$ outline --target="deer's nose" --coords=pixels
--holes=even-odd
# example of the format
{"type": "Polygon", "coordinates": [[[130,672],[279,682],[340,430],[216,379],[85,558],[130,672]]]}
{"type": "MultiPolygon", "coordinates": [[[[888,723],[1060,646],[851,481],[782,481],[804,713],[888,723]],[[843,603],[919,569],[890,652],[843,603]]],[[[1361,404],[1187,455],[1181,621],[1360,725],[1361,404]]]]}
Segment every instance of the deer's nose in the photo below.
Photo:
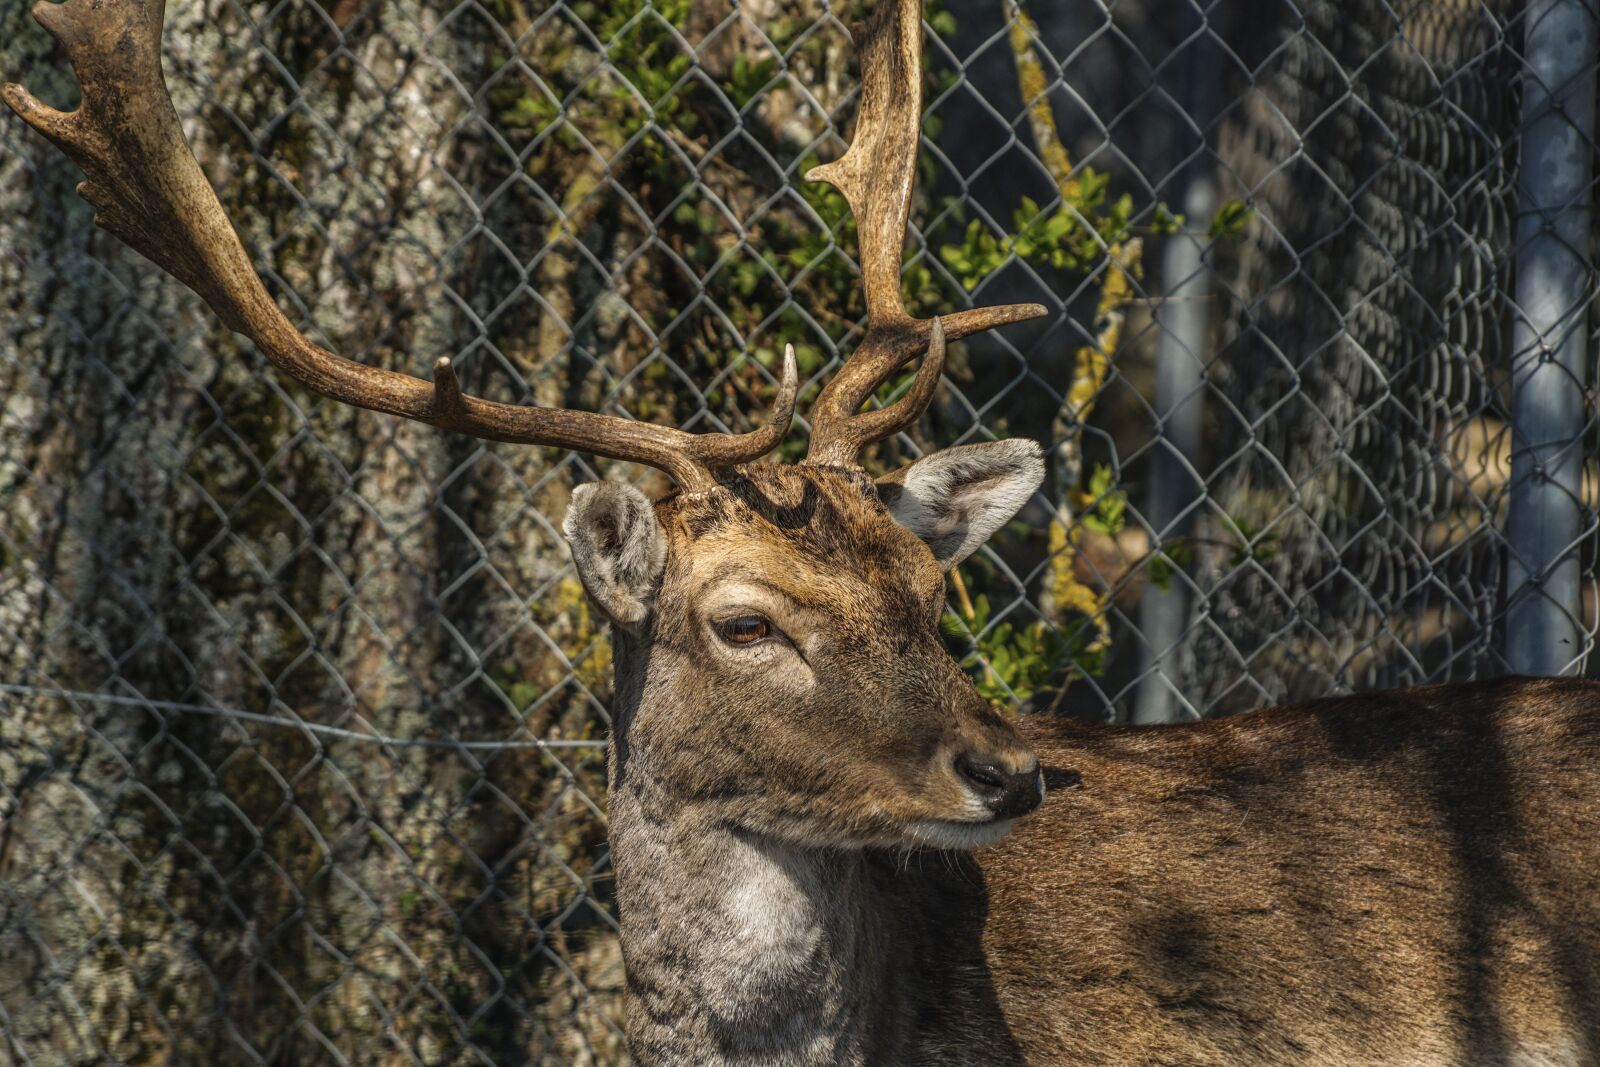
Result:
{"type": "Polygon", "coordinates": [[[964,782],[998,818],[1013,818],[1028,814],[1039,807],[1043,799],[1043,784],[1037,759],[1029,757],[1021,769],[1012,769],[1001,758],[985,753],[969,751],[956,756],[955,769],[964,782]]]}

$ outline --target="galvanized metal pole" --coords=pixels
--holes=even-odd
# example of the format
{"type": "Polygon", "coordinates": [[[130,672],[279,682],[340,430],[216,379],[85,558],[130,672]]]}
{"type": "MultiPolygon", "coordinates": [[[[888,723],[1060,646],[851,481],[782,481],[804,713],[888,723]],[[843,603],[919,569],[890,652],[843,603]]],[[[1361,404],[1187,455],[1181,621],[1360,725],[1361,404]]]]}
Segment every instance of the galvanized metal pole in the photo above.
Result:
{"type": "MultiPolygon", "coordinates": [[[[1193,160],[1183,202],[1187,231],[1171,236],[1162,259],[1166,296],[1152,315],[1160,329],[1157,345],[1154,411],[1159,423],[1144,517],[1152,530],[1152,549],[1183,537],[1191,527],[1194,503],[1204,494],[1203,484],[1196,478],[1211,309],[1211,265],[1206,259],[1206,228],[1217,209],[1216,185],[1207,156],[1193,160]]],[[[1147,579],[1141,596],[1139,627],[1145,642],[1141,659],[1141,676],[1131,719],[1138,724],[1168,722],[1180,717],[1180,675],[1174,660],[1190,623],[1190,600],[1183,573],[1176,573],[1165,590],[1147,579]]]]}
{"type": "MultiPolygon", "coordinates": [[[[1194,506],[1206,490],[1197,474],[1212,310],[1212,267],[1205,254],[1211,243],[1207,230],[1219,206],[1214,161],[1205,132],[1214,119],[1219,88],[1218,65],[1208,53],[1206,35],[1189,44],[1183,107],[1195,128],[1184,147],[1190,156],[1181,173],[1181,208],[1186,220],[1185,230],[1167,240],[1161,264],[1166,295],[1152,313],[1159,328],[1153,410],[1158,421],[1149,489],[1142,511],[1152,531],[1152,549],[1184,537],[1192,526],[1194,506]]],[[[1161,723],[1184,717],[1189,708],[1179,689],[1183,681],[1176,660],[1193,615],[1184,574],[1175,573],[1167,590],[1147,580],[1141,595],[1139,629],[1143,639],[1140,679],[1130,716],[1134,723],[1161,723]]],[[[1228,27],[1214,11],[1205,17],[1212,35],[1225,40],[1228,27]]]]}
{"type": "Polygon", "coordinates": [[[1512,480],[1510,490],[1505,651],[1510,670],[1531,675],[1557,675],[1577,670],[1584,650],[1580,548],[1583,518],[1581,480],[1589,418],[1585,408],[1590,373],[1587,323],[1594,276],[1589,252],[1597,47],[1597,0],[1531,0],[1526,9],[1516,274],[1516,308],[1512,360],[1512,480]]]}

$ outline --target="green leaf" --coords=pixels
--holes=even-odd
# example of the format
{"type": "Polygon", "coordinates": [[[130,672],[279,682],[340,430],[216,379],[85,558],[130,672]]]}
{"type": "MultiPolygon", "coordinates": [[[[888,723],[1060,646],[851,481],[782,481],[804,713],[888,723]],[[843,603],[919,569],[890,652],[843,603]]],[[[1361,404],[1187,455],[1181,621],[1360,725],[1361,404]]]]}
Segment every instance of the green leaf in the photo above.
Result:
{"type": "Polygon", "coordinates": [[[1191,552],[1187,542],[1175,541],[1162,546],[1148,557],[1146,564],[1146,573],[1150,582],[1163,591],[1170,590],[1173,577],[1177,570],[1187,568],[1191,560],[1191,552]]]}
{"type": "Polygon", "coordinates": [[[1230,239],[1238,237],[1243,231],[1245,227],[1254,216],[1254,211],[1242,201],[1235,199],[1227,202],[1220,207],[1208,227],[1208,237],[1215,239],[1230,239]]]}
{"type": "Polygon", "coordinates": [[[1153,232],[1159,235],[1169,235],[1177,233],[1186,222],[1184,214],[1173,214],[1164,202],[1157,202],[1152,227],[1153,232]]]}
{"type": "Polygon", "coordinates": [[[1114,536],[1124,528],[1127,502],[1126,494],[1112,485],[1113,471],[1105,465],[1097,465],[1090,478],[1086,494],[1089,499],[1089,509],[1080,519],[1086,528],[1108,536],[1114,536]]]}
{"type": "Polygon", "coordinates": [[[742,109],[768,85],[777,67],[777,58],[770,56],[752,64],[747,56],[741,54],[735,58],[729,79],[723,86],[737,108],[742,109]]]}
{"type": "Polygon", "coordinates": [[[1091,476],[1089,484],[1089,493],[1091,497],[1098,498],[1109,492],[1112,483],[1113,473],[1111,467],[1101,464],[1097,464],[1091,476]]]}

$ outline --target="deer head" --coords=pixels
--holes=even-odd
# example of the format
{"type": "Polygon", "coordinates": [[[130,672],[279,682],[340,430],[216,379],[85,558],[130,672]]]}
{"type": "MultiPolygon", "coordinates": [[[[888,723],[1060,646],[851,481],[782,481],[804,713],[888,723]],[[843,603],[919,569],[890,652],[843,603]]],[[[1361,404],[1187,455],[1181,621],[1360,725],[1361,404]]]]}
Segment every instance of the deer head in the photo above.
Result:
{"type": "Polygon", "coordinates": [[[861,448],[910,426],[927,408],[939,381],[946,340],[1043,314],[1039,305],[991,307],[917,321],[902,306],[899,280],[921,119],[920,3],[884,0],[857,32],[863,82],[854,140],[846,155],[808,175],[839,187],[856,215],[870,327],[853,355],[817,398],[808,459],[790,467],[752,462],[778,445],[792,417],[799,382],[792,350],[786,351],[777,396],[766,428],[742,435],[703,435],[594,413],[507,405],[462,395],[448,357],[436,360],[432,382],[342,359],[303,337],[273,303],[182,134],[160,70],[159,45],[165,0],[68,0],[38,4],[34,16],[61,41],[82,83],[83,105],[71,114],[51,109],[14,84],[3,88],[7,104],[84,168],[80,190],[101,225],[200,294],[228,326],[252,339],[275,365],[313,391],[343,402],[497,440],[554,445],[647,464],[670,474],[678,490],[654,503],[631,485],[609,482],[578,487],[564,526],[585,588],[614,624],[619,698],[614,775],[625,778],[635,754],[648,754],[648,772],[662,793],[730,824],[804,843],[970,846],[989,841],[1042,797],[1038,765],[1013,729],[981,698],[946,652],[938,635],[946,572],[972,552],[1028,498],[1043,477],[1040,449],[1030,441],[989,442],[938,452],[875,482],[856,464],[861,448]],[[908,394],[889,407],[862,413],[861,406],[882,381],[920,353],[923,359],[908,394]]]}
{"type": "Polygon", "coordinates": [[[725,473],[717,488],[651,504],[631,485],[608,483],[580,487],[565,524],[581,576],[619,631],[618,773],[626,777],[631,752],[646,753],[649,772],[667,795],[693,804],[706,817],[802,843],[973,846],[991,840],[1040,801],[1038,765],[1011,727],[976,691],[945,649],[939,635],[945,569],[960,561],[1033,492],[1044,473],[1039,450],[1032,442],[1004,441],[939,452],[876,484],[860,471],[841,467],[754,465],[725,473]]]}

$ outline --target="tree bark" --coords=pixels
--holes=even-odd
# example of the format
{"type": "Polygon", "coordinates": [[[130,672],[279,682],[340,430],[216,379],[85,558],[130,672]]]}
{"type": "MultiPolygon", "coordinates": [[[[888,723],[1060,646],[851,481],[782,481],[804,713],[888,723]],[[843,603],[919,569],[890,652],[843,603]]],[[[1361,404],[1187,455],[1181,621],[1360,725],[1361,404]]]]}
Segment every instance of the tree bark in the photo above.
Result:
{"type": "MultiPolygon", "coordinates": [[[[614,1054],[614,1028],[598,1019],[621,981],[614,949],[583,943],[610,920],[587,892],[603,840],[600,754],[408,750],[69,695],[74,692],[231,708],[399,737],[519,738],[593,732],[597,704],[582,692],[599,646],[570,578],[553,520],[571,483],[544,450],[493,446],[327,403],[286,386],[178,284],[92,228],[70,163],[7,116],[0,179],[0,273],[7,326],[0,333],[0,546],[0,674],[53,694],[0,696],[0,1000],[15,1055],[38,1062],[322,1062],[333,1047],[350,1063],[466,1061],[471,1042],[514,1059],[546,1045],[614,1054]]],[[[206,1],[168,13],[166,74],[199,158],[289,314],[346,356],[419,374],[437,354],[462,354],[471,388],[522,401],[564,378],[557,349],[535,364],[488,313],[510,274],[477,228],[483,219],[510,244],[537,244],[532,225],[489,201],[495,142],[469,123],[475,102],[461,91],[492,73],[493,27],[467,18],[443,25],[433,4],[388,0],[356,12],[342,35],[318,9],[206,1]]],[[[76,95],[66,64],[18,4],[0,12],[0,67],[59,105],[76,95]]]]}

